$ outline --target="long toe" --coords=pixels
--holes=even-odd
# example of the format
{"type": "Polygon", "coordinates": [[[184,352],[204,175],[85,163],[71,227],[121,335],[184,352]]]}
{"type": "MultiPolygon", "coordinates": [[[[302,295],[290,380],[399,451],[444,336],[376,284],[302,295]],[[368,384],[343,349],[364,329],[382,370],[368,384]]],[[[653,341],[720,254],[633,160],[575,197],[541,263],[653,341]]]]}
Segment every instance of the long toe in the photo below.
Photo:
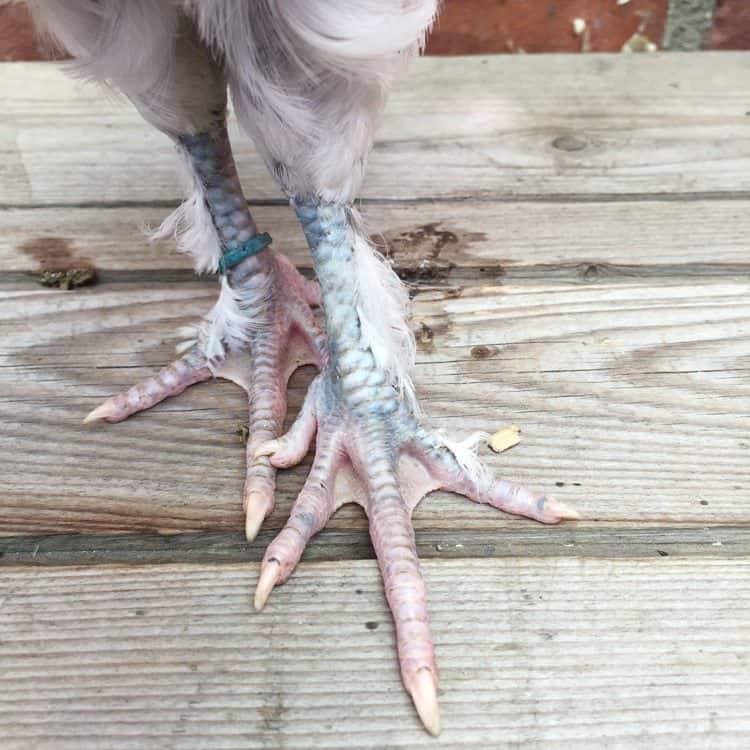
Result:
{"type": "Polygon", "coordinates": [[[136,413],[148,409],[169,397],[177,395],[193,384],[210,379],[212,375],[204,355],[195,346],[182,356],[163,369],[155,376],[147,378],[121,393],[109,398],[85,417],[84,424],[96,421],[119,422],[136,413]]]}
{"type": "Polygon", "coordinates": [[[472,454],[464,455],[464,448],[458,456],[458,449],[452,444],[447,444],[438,434],[420,430],[416,442],[419,459],[428,474],[435,479],[440,488],[463,495],[474,502],[488,505],[505,512],[526,517],[547,524],[555,524],[563,520],[578,520],[580,516],[577,511],[552,497],[506,480],[494,478],[472,454]]]}
{"type": "Polygon", "coordinates": [[[322,431],[318,436],[316,456],[309,475],[291,510],[289,518],[283,528],[266,550],[261,566],[261,572],[255,598],[255,609],[262,609],[274,587],[286,581],[297,565],[310,539],[324,527],[337,507],[333,492],[341,454],[338,448],[337,436],[322,431]]]}
{"type": "Polygon", "coordinates": [[[370,492],[367,510],[371,537],[381,572],[386,596],[394,622],[402,679],[413,700],[418,714],[426,729],[435,736],[441,731],[437,698],[437,667],[428,616],[426,589],[420,568],[410,511],[401,495],[397,475],[386,470],[370,476],[370,492]]]}

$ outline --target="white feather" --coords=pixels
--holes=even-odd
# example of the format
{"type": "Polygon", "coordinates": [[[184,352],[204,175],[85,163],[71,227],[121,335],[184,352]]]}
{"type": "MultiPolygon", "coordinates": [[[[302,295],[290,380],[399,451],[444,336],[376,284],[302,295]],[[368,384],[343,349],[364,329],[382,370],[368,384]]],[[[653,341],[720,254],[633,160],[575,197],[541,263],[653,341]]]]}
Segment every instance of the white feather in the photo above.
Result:
{"type": "Polygon", "coordinates": [[[200,326],[198,344],[210,363],[215,363],[222,359],[228,351],[241,349],[249,343],[253,333],[263,330],[267,327],[269,319],[267,314],[270,309],[274,277],[272,272],[265,275],[255,274],[252,284],[238,288],[231,288],[225,276],[221,276],[221,286],[219,298],[200,326]]]}
{"type": "Polygon", "coordinates": [[[169,3],[155,3],[151,0],[42,0],[31,0],[30,5],[38,28],[42,34],[72,55],[74,59],[70,69],[76,74],[116,88],[134,96],[160,87],[166,82],[171,68],[180,16],[178,8],[169,3]]]}
{"type": "Polygon", "coordinates": [[[463,440],[453,440],[446,437],[442,432],[438,432],[437,436],[446,448],[450,450],[462,470],[476,483],[482,485],[490,484],[492,480],[492,475],[482,463],[477,454],[478,449],[481,444],[485,443],[489,436],[486,432],[477,431],[463,440]]]}
{"type": "Polygon", "coordinates": [[[410,374],[415,362],[416,348],[413,334],[408,324],[409,310],[409,298],[407,290],[386,259],[367,240],[359,214],[351,208],[352,241],[354,249],[355,291],[355,302],[361,326],[362,342],[370,348],[378,366],[387,373],[392,383],[416,412],[418,408],[413,384],[410,374]]]}
{"type": "Polygon", "coordinates": [[[151,241],[174,238],[179,251],[189,254],[194,258],[194,267],[197,273],[214,273],[218,271],[218,265],[222,254],[221,243],[205,200],[203,187],[191,165],[188,155],[180,148],[183,182],[187,199],[163,221],[159,228],[149,234],[151,241]]]}
{"type": "Polygon", "coordinates": [[[74,57],[68,67],[74,75],[95,81],[129,97],[147,120],[164,132],[174,135],[200,131],[209,126],[226,105],[226,80],[224,70],[199,37],[194,22],[185,15],[180,3],[151,0],[31,0],[31,7],[39,32],[74,57]]]}
{"type": "Polygon", "coordinates": [[[270,169],[286,192],[293,197],[315,197],[325,202],[349,203],[358,191],[377,122],[384,107],[387,90],[406,62],[418,51],[436,11],[438,0],[195,0],[186,0],[186,6],[194,17],[203,36],[225,60],[238,119],[260,149],[270,169]]]}

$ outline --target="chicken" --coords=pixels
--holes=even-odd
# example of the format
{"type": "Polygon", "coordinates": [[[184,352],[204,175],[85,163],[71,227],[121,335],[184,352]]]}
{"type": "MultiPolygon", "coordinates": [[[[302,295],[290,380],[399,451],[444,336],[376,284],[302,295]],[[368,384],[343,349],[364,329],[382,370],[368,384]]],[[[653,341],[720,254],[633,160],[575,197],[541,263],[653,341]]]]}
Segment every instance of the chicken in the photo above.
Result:
{"type": "Polygon", "coordinates": [[[288,521],[264,554],[254,604],[262,610],[272,590],[290,577],[307,544],[344,502],[358,502],[365,510],[396,632],[402,679],[428,732],[440,733],[437,669],[410,513],[425,494],[441,487],[506,511],[551,524],[577,515],[555,500],[491,477],[467,447],[449,441],[422,424],[410,376],[415,347],[407,319],[407,296],[396,275],[370,245],[352,203],[360,187],[374,132],[392,83],[420,48],[437,10],[437,0],[128,0],[45,0],[33,4],[38,26],[73,56],[75,71],[125,94],[148,122],[171,138],[185,166],[189,196],[163,224],[158,236],[177,235],[178,246],[193,256],[196,272],[220,272],[219,300],[199,325],[197,337],[177,360],[156,375],[105,401],[85,419],[116,422],[214,376],[232,379],[248,392],[250,431],[243,499],[247,540],[252,541],[274,504],[275,470],[299,463],[314,441],[315,459],[288,521]],[[305,280],[256,226],[239,182],[226,130],[227,89],[243,130],[251,137],[297,215],[310,247],[317,283],[305,280]],[[281,434],[286,408],[286,382],[292,370],[308,362],[320,369],[289,432],[281,434]],[[310,306],[323,304],[327,337],[319,332],[310,306]]]}

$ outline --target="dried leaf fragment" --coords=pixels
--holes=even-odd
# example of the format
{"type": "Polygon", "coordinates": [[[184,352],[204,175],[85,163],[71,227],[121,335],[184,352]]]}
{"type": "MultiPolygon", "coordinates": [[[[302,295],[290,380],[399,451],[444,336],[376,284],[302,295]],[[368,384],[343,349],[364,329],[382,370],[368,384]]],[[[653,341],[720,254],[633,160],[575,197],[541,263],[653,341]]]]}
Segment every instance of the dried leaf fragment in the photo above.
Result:
{"type": "Polygon", "coordinates": [[[246,446],[249,438],[249,427],[247,424],[239,423],[236,428],[235,432],[239,437],[242,444],[246,446]]]}
{"type": "Polygon", "coordinates": [[[520,442],[520,427],[517,425],[510,425],[495,432],[489,439],[489,446],[494,452],[499,453],[503,452],[516,445],[520,442]]]}
{"type": "Polygon", "coordinates": [[[91,268],[73,268],[65,270],[44,270],[37,276],[39,283],[44,286],[59,288],[65,290],[69,290],[95,283],[97,279],[95,270],[91,268]]]}

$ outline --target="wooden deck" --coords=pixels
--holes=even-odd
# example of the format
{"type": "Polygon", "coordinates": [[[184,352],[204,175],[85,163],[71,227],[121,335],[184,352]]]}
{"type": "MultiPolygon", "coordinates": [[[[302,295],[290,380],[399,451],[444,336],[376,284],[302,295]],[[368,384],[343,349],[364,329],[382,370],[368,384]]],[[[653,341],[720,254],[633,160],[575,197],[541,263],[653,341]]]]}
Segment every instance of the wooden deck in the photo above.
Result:
{"type": "MultiPolygon", "coordinates": [[[[364,186],[364,215],[389,240],[395,265],[413,285],[419,393],[434,423],[459,436],[516,423],[522,427],[522,443],[502,455],[483,454],[497,472],[548,491],[579,508],[585,520],[549,529],[438,493],[422,504],[414,517],[428,585],[441,672],[443,735],[436,742],[422,730],[398,678],[391,625],[361,512],[345,507],[314,543],[293,579],[273,596],[265,613],[252,613],[251,599],[262,549],[283,522],[306,467],[280,475],[277,509],[254,546],[243,544],[239,501],[244,459],[236,427],[246,420],[242,391],[225,382],[207,383],[120,425],[84,427],[80,420],[98,402],[171,359],[176,330],[210,307],[216,282],[193,279],[189,261],[170,246],[150,247],[137,227],[157,223],[179,198],[171,147],[127,105],[67,79],[51,64],[3,65],[0,80],[0,410],[0,733],[2,750],[172,748],[396,749],[413,748],[750,748],[750,174],[750,55],[729,53],[662,56],[561,56],[422,60],[391,101],[364,186]],[[39,286],[41,269],[95,267],[100,283],[71,292],[39,286]]],[[[240,171],[260,224],[308,272],[303,236],[251,146],[234,133],[240,171]]],[[[310,372],[294,378],[289,413],[298,409],[310,372]]]]}

